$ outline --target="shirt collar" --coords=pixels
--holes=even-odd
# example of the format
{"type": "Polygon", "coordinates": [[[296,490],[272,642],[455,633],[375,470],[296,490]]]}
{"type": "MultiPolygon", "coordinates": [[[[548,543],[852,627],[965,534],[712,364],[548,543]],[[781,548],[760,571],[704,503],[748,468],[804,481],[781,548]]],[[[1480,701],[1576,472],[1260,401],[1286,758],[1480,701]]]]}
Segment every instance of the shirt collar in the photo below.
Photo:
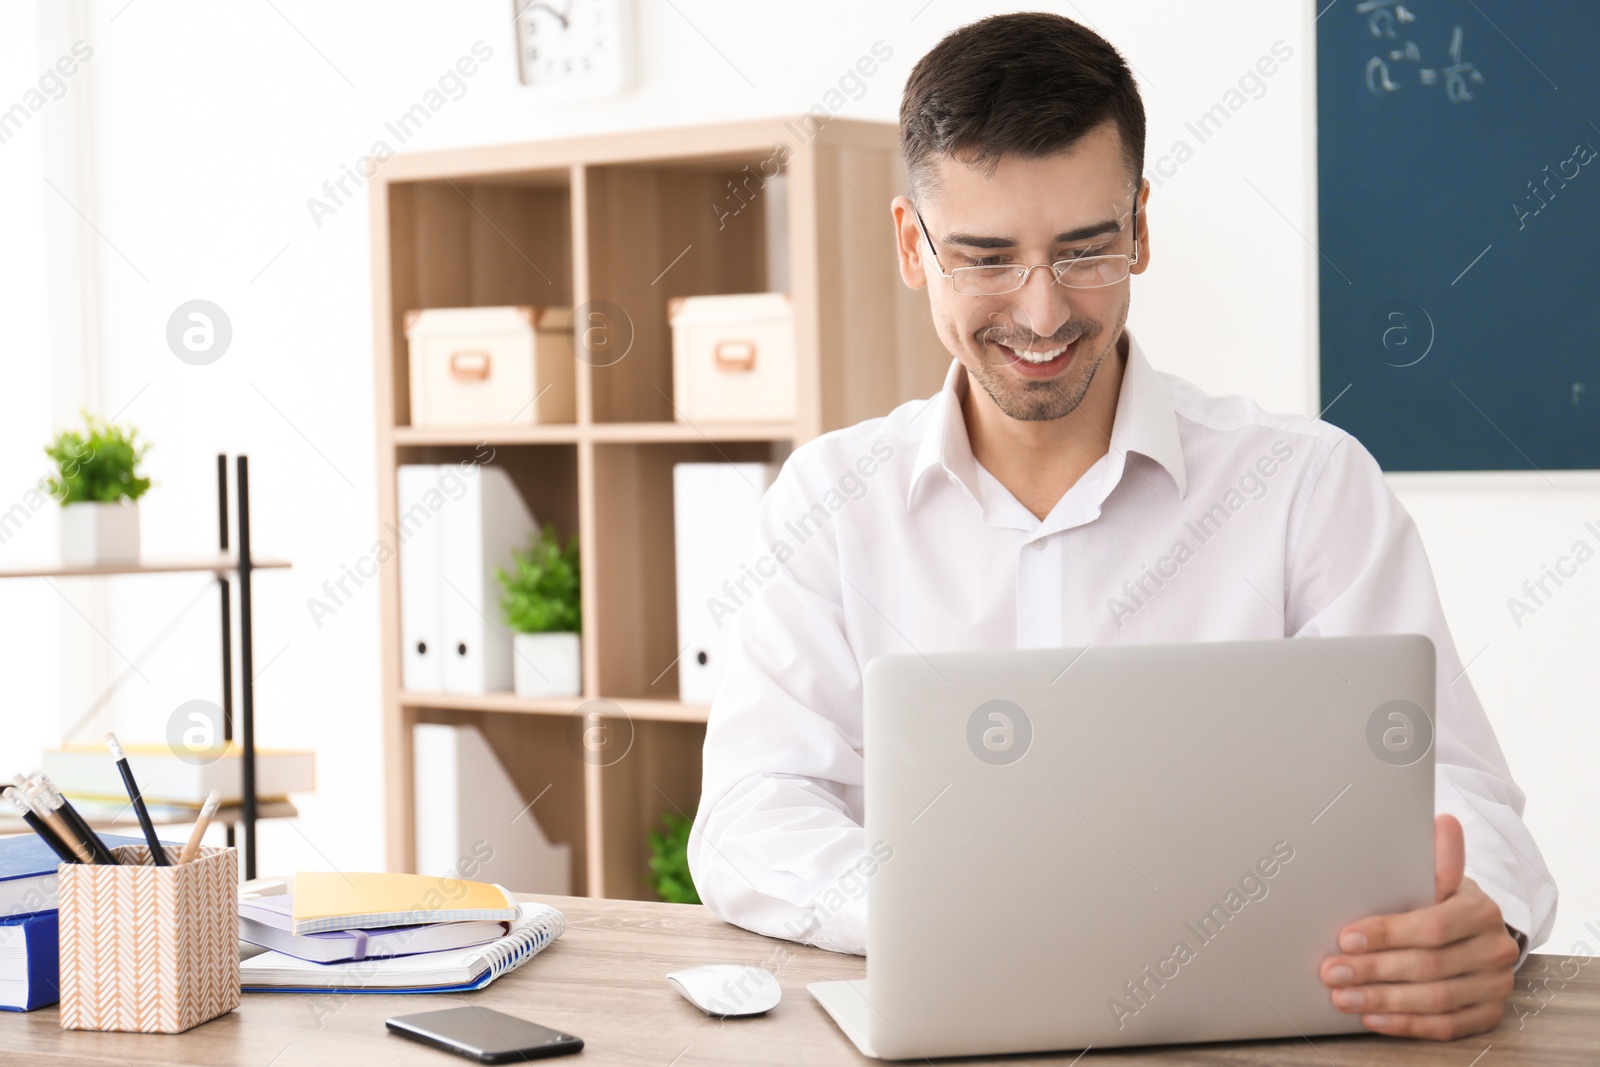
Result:
{"type": "MultiPolygon", "coordinates": [[[[1148,361],[1132,331],[1123,330],[1129,345],[1110,442],[1113,457],[1119,461],[1127,453],[1137,453],[1154,461],[1169,473],[1181,500],[1187,492],[1186,468],[1171,395],[1164,381],[1148,361]]],[[[929,401],[920,417],[926,419],[910,478],[906,501],[908,509],[913,506],[919,486],[932,471],[964,486],[975,499],[981,499],[976,466],[960,405],[970,387],[965,368],[953,358],[942,388],[929,401]]]]}

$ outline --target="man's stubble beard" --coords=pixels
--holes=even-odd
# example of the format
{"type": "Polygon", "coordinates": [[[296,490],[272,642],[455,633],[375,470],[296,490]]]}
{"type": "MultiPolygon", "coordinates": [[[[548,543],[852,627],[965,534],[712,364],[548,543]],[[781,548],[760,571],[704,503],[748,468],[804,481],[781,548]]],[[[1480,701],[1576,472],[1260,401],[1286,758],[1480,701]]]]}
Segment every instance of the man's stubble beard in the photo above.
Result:
{"type": "MultiPolygon", "coordinates": [[[[1066,417],[1080,406],[1098,370],[1108,356],[1114,353],[1126,322],[1129,302],[1125,301],[1118,310],[1115,330],[1105,331],[1096,322],[1092,331],[1082,334],[1076,341],[1092,343],[1102,336],[1106,338],[1086,363],[1082,352],[1076,353],[1074,372],[1070,380],[1030,381],[1015,379],[1005,365],[992,364],[984,357],[989,348],[981,346],[977,370],[968,369],[972,377],[987,393],[1004,414],[1020,421],[1050,421],[1066,417]]],[[[1000,340],[1003,335],[996,334],[994,339],[1000,340]]]]}

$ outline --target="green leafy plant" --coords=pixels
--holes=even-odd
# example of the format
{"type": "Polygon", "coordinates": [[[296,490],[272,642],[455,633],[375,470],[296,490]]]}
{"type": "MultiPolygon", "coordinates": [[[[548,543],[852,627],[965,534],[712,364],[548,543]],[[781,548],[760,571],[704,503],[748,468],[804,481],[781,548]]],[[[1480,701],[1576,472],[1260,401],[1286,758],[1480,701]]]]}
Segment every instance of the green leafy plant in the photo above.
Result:
{"type": "Polygon", "coordinates": [[[513,550],[513,569],[497,568],[495,572],[504,592],[501,607],[508,625],[516,633],[580,632],[581,626],[579,571],[576,537],[563,550],[553,525],[548,524],[532,536],[527,550],[513,550]]]}
{"type": "Polygon", "coordinates": [[[141,476],[138,468],[149,446],[137,441],[137,429],[113,425],[84,411],[85,430],[64,430],[44,450],[56,466],[56,471],[48,480],[49,493],[64,505],[83,502],[114,503],[123,499],[136,500],[151,487],[151,479],[141,476]]]}
{"type": "Polygon", "coordinates": [[[650,881],[661,900],[674,903],[701,904],[689,870],[687,855],[687,846],[693,821],[677,813],[667,812],[662,817],[663,830],[651,829],[648,833],[652,854],[648,862],[651,873],[650,881]]]}

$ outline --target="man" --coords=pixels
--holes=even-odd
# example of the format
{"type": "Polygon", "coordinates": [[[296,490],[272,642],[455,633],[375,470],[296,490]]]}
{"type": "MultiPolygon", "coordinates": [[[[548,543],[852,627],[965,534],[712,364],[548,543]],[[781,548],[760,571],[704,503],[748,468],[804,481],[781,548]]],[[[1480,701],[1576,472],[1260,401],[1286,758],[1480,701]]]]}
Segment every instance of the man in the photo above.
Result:
{"type": "MultiPolygon", "coordinates": [[[[730,923],[840,951],[864,952],[866,879],[879,861],[864,838],[861,677],[879,653],[1406,632],[1426,633],[1437,648],[1436,905],[1349,924],[1319,972],[1334,1004],[1382,1034],[1447,1039],[1491,1029],[1501,1019],[1519,959],[1550,933],[1557,891],[1520,816],[1524,803],[1452,642],[1418,533],[1361,444],[1320,420],[1267,413],[1241,397],[1218,398],[1154,370],[1125,328],[1131,281],[1152,263],[1142,101],[1123,58],[1097,34],[1053,14],[1008,14],[952,32],[915,66],[899,113],[910,194],[892,202],[904,283],[927,290],[934,323],[954,360],[940,394],[805,444],[793,453],[762,503],[760,546],[783,564],[736,616],[726,678],[712,706],[704,755],[704,785],[688,858],[703,900],[730,923]]],[[[1221,322],[1195,324],[1201,343],[1226,344],[1221,322]]]]}

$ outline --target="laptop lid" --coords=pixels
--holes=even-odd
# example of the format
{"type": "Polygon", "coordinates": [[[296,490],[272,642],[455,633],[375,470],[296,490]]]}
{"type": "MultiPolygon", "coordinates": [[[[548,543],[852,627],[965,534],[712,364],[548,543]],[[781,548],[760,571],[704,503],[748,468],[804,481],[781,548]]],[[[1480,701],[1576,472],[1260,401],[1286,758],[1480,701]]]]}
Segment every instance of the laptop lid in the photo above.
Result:
{"type": "Polygon", "coordinates": [[[1361,1021],[1334,1009],[1316,974],[1343,924],[1366,915],[1399,912],[1432,903],[1434,649],[1420,634],[889,656],[874,658],[865,674],[866,834],[883,859],[869,884],[867,1026],[875,1053],[890,1059],[1357,1032],[1361,1021]]]}

